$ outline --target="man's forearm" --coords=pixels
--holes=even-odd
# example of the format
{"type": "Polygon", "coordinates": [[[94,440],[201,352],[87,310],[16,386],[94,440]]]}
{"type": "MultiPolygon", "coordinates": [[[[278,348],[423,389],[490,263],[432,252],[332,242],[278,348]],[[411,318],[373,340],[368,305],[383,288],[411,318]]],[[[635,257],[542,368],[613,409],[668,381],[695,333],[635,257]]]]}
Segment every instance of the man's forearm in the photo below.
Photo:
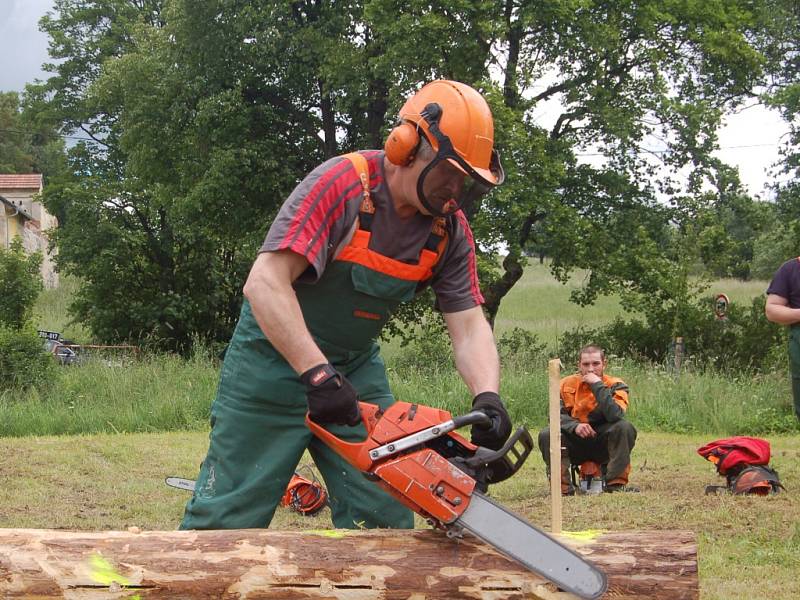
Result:
{"type": "Polygon", "coordinates": [[[560,403],[560,427],[563,432],[574,433],[576,428],[581,423],[572,416],[566,408],[562,399],[560,403]]]}
{"type": "Polygon", "coordinates": [[[297,298],[291,285],[276,283],[266,280],[248,282],[245,292],[255,318],[268,340],[296,371],[300,374],[315,366],[328,361],[311,336],[305,323],[297,298]]]}
{"type": "Polygon", "coordinates": [[[590,386],[597,402],[597,407],[601,412],[606,422],[611,423],[618,421],[624,418],[625,413],[623,409],[615,402],[612,390],[604,385],[601,380],[590,386]]]}
{"type": "Polygon", "coordinates": [[[499,375],[500,371],[499,360],[492,335],[490,339],[482,343],[476,343],[473,347],[454,348],[456,368],[473,396],[485,391],[499,392],[499,375]]]}
{"type": "Polygon", "coordinates": [[[800,322],[800,309],[792,308],[778,304],[766,303],[765,313],[768,320],[775,323],[785,325],[792,325],[800,322]]]}
{"type": "Polygon", "coordinates": [[[478,307],[467,312],[446,314],[445,317],[452,340],[456,367],[473,396],[486,391],[499,393],[500,366],[494,338],[491,328],[483,316],[482,310],[478,307]]]}

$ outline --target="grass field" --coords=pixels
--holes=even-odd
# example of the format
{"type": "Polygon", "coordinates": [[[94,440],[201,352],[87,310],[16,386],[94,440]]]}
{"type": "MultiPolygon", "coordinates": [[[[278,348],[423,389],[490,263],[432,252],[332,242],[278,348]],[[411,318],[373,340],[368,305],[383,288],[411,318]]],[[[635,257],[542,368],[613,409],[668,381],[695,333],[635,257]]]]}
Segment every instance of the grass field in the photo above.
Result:
{"type": "MultiPolygon", "coordinates": [[[[800,504],[794,483],[800,479],[800,439],[796,436],[772,436],[774,463],[790,492],[767,498],[704,496],[704,485],[721,482],[710,463],[698,456],[695,449],[713,437],[654,433],[641,436],[635,449],[632,482],[642,487],[642,493],[575,497],[563,499],[563,529],[648,530],[655,536],[662,530],[691,530],[697,533],[702,597],[707,600],[749,600],[754,597],[787,600],[800,597],[800,521],[800,504]]],[[[155,530],[174,530],[180,521],[188,493],[167,487],[162,480],[171,475],[194,477],[206,450],[207,433],[184,433],[11,438],[0,439],[0,470],[4,482],[0,489],[0,522],[6,527],[118,530],[133,526],[155,530]]],[[[533,455],[516,477],[493,488],[492,495],[539,527],[550,527],[548,488],[541,458],[533,455]]],[[[330,527],[329,511],[310,518],[279,508],[272,526],[281,529],[317,529],[330,527]]],[[[442,535],[442,544],[450,543],[442,535]]]]}
{"type": "MultiPolygon", "coordinates": [[[[523,277],[502,301],[496,322],[495,330],[499,336],[513,327],[519,327],[536,333],[542,341],[554,347],[558,336],[579,326],[594,327],[611,322],[615,317],[623,313],[617,296],[599,297],[593,306],[581,307],[568,301],[571,291],[582,287],[585,274],[577,271],[566,284],[560,284],[553,279],[547,264],[542,265],[533,261],[526,269],[523,277]]],[[[765,293],[767,281],[742,281],[731,279],[721,279],[711,282],[707,294],[725,293],[733,303],[743,302],[749,305],[753,297],[765,293]]]]}
{"type": "MultiPolygon", "coordinates": [[[[0,521],[4,527],[69,528],[88,530],[123,529],[131,525],[147,529],[174,529],[180,520],[187,494],[165,487],[163,478],[170,475],[194,477],[207,447],[207,419],[219,369],[211,357],[201,354],[190,360],[155,355],[122,366],[96,361],[64,370],[48,390],[0,393],[0,521]]],[[[624,377],[633,390],[630,417],[641,431],[633,457],[632,482],[643,488],[641,494],[567,498],[564,504],[564,529],[652,530],[689,529],[698,533],[701,590],[705,599],[800,598],[800,507],[795,488],[800,476],[800,436],[766,434],[773,445],[774,464],[790,491],[771,498],[750,498],[703,496],[704,485],[721,482],[711,464],[698,457],[695,448],[726,433],[798,431],[796,420],[788,414],[789,390],[787,373],[769,373],[754,378],[746,373],[683,372],[679,378],[659,367],[618,361],[611,371],[624,377]]],[[[602,298],[594,307],[582,308],[567,302],[569,291],[581,283],[578,275],[565,287],[553,281],[544,266],[532,265],[501,307],[496,326],[498,335],[517,326],[536,333],[541,341],[553,346],[558,335],[579,325],[598,326],[621,314],[618,298],[602,298]]],[[[544,368],[547,355],[528,362],[510,362],[504,371],[502,392],[514,421],[535,431],[546,423],[547,381],[544,368]]],[[[398,398],[432,403],[461,413],[469,397],[453,371],[419,373],[396,368],[392,360],[402,350],[390,343],[387,352],[390,380],[398,398]]],[[[540,457],[536,454],[515,477],[492,490],[498,499],[542,527],[549,526],[548,490],[540,457]]],[[[37,306],[38,326],[86,343],[90,334],[79,325],[71,324],[64,310],[76,282],[67,280],[63,289],[44,293],[37,306]]],[[[765,288],[764,282],[719,281],[708,292],[726,292],[734,302],[748,302],[765,288]]],[[[330,527],[327,512],[311,519],[280,509],[272,525],[286,530],[330,527]]]]}

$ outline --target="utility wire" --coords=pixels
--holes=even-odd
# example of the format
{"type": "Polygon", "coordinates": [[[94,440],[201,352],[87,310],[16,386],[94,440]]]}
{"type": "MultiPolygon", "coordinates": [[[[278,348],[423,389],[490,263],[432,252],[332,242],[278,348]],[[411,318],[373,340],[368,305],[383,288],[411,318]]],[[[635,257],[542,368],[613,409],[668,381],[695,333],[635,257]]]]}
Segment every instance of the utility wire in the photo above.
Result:
{"type": "MultiPolygon", "coordinates": [[[[721,146],[715,150],[723,150],[738,149],[762,147],[777,147],[780,145],[776,143],[765,143],[761,144],[740,145],[730,146],[721,146]]],[[[667,149],[661,150],[641,150],[635,153],[637,154],[666,154],[674,151],[667,149]]],[[[607,156],[602,153],[576,153],[575,156],[583,157],[596,156],[607,156]]]]}
{"type": "MultiPolygon", "coordinates": [[[[778,147],[779,143],[764,143],[760,144],[741,145],[727,146],[722,146],[716,149],[721,150],[741,149],[763,147],[778,147]]],[[[97,140],[86,137],[75,136],[64,134],[56,134],[57,137],[68,139],[98,143],[97,140]]],[[[661,150],[640,150],[635,154],[665,154],[673,151],[667,149],[661,150]]],[[[604,153],[575,153],[575,156],[581,157],[606,156],[604,153]]],[[[0,129],[0,133],[13,133],[25,135],[29,133],[24,131],[9,129],[0,129]]]]}
{"type": "MultiPolygon", "coordinates": [[[[86,137],[75,136],[66,134],[60,134],[56,133],[55,136],[67,139],[80,140],[84,141],[97,142],[94,139],[86,137]]],[[[31,135],[30,132],[23,131],[19,130],[9,129],[0,129],[0,133],[11,133],[23,135],[31,135]]]]}

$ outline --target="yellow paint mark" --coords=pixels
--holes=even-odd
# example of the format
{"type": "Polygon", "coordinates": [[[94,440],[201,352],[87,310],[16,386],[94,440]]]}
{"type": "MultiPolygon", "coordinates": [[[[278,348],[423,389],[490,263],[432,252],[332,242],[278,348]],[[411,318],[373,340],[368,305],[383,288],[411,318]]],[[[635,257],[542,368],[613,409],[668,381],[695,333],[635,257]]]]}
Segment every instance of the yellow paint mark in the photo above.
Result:
{"type": "MultiPolygon", "coordinates": [[[[95,553],[90,556],[89,561],[91,569],[91,578],[97,583],[103,585],[107,585],[112,588],[118,588],[130,585],[129,580],[124,576],[118,573],[110,562],[105,559],[102,555],[95,553]]],[[[133,600],[140,600],[140,596],[137,594],[130,599],[133,600]]]]}
{"type": "Polygon", "coordinates": [[[584,542],[592,541],[605,532],[604,530],[594,529],[589,529],[591,530],[577,531],[576,532],[562,531],[560,535],[579,541],[586,541],[584,542]]]}
{"type": "Polygon", "coordinates": [[[346,537],[347,533],[342,530],[310,530],[306,532],[308,533],[325,537],[331,538],[338,539],[346,537]]]}
{"type": "Polygon", "coordinates": [[[129,585],[129,581],[123,576],[117,573],[112,565],[103,557],[99,554],[92,554],[89,560],[91,568],[91,576],[94,581],[103,585],[109,585],[115,582],[121,585],[129,585]]]}

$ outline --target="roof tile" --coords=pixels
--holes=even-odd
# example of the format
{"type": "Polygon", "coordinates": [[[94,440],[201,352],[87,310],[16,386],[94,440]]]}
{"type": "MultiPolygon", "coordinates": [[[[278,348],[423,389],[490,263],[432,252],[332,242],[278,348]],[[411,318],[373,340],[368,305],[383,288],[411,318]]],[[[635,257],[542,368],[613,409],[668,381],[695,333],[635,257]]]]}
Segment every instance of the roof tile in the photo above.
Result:
{"type": "Polygon", "coordinates": [[[42,186],[43,182],[41,174],[0,174],[0,189],[34,189],[39,190],[42,186]]]}

